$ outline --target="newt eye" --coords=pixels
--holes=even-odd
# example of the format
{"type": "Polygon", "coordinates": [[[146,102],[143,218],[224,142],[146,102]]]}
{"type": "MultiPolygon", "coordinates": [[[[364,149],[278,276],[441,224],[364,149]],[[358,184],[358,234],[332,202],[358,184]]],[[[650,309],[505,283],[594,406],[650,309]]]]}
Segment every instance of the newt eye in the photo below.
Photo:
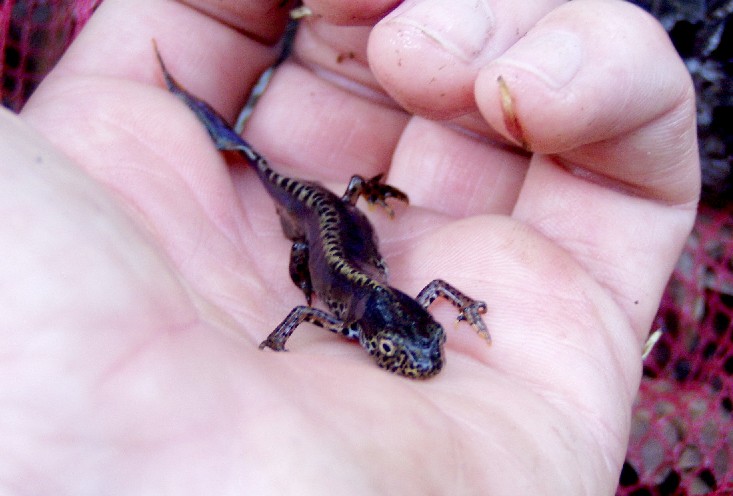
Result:
{"type": "Polygon", "coordinates": [[[378,345],[380,353],[384,356],[390,357],[394,354],[396,348],[392,340],[385,338],[380,338],[378,345]]]}

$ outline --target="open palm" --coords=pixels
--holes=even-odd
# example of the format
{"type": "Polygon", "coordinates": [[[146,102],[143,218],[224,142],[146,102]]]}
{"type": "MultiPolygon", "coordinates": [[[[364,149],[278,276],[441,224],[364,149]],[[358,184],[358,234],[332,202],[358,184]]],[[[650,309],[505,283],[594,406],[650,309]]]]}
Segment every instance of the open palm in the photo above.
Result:
{"type": "Polygon", "coordinates": [[[150,40],[154,38],[175,78],[233,120],[259,73],[273,62],[288,10],[278,1],[256,3],[197,1],[107,0],[18,118],[1,115],[3,242],[9,250],[1,270],[6,305],[1,324],[5,451],[3,484],[35,493],[351,494],[610,494],[625,454],[630,407],[640,377],[640,351],[664,285],[694,217],[698,188],[693,95],[684,68],[658,26],[635,8],[616,1],[537,2],[509,15],[502,2],[458,2],[455,12],[441,12],[438,2],[408,2],[372,29],[395,2],[309,4],[318,15],[302,24],[292,59],[279,68],[247,127],[246,138],[283,173],[321,181],[340,194],[350,175],[386,173],[388,182],[410,194],[411,207],[398,207],[395,219],[370,211],[395,286],[413,295],[433,278],[443,278],[489,306],[485,318],[495,343],[490,347],[466,325],[452,326],[456,310],[443,303],[431,307],[448,331],[445,369],[432,380],[416,381],[385,373],[356,345],[314,327],[301,325],[289,343],[290,354],[257,350],[257,345],[304,296],[287,277],[289,243],[282,235],[272,203],[252,171],[219,155],[189,109],[165,91],[150,40]],[[497,76],[509,87],[519,128],[503,112],[497,76]],[[480,21],[458,23],[463,8],[467,19],[493,19],[483,37],[471,37],[480,21]],[[524,141],[534,154],[519,151],[510,142],[524,141]]]}

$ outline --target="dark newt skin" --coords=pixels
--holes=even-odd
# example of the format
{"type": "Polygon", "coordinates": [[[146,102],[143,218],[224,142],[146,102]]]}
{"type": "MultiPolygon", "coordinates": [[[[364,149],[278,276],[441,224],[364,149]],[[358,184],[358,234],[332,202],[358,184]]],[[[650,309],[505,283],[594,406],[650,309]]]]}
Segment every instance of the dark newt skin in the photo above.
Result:
{"type": "Polygon", "coordinates": [[[275,202],[285,236],[293,242],[290,260],[290,277],[304,293],[308,306],[297,306],[290,313],[260,345],[260,349],[285,350],[285,343],[299,324],[309,322],[359,342],[375,359],[379,366],[395,373],[413,378],[428,378],[438,373],[443,367],[445,334],[442,326],[432,318],[426,308],[438,297],[444,297],[460,311],[457,320],[465,320],[490,343],[489,333],[480,315],[486,312],[486,303],[470,298],[443,280],[433,280],[414,299],[387,284],[387,267],[378,250],[376,238],[371,225],[362,212],[354,206],[361,195],[370,203],[383,206],[392,217],[392,211],[385,201],[390,197],[407,203],[407,196],[397,189],[381,182],[382,175],[366,180],[356,175],[352,177],[343,196],[339,197],[317,183],[283,176],[271,169],[266,160],[238,135],[215,110],[183,89],[168,72],[156,47],[156,52],[168,89],[187,104],[205,127],[219,150],[236,150],[255,170],[260,180],[275,202]],[[331,313],[311,307],[313,293],[324,302],[331,313]]]}

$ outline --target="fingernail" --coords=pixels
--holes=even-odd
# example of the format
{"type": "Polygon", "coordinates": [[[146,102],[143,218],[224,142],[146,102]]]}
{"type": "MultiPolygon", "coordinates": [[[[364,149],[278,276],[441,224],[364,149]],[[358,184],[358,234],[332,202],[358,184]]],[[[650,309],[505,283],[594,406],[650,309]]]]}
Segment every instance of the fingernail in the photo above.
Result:
{"type": "Polygon", "coordinates": [[[549,31],[522,39],[496,61],[500,64],[509,64],[534,74],[548,84],[551,88],[558,89],[569,83],[581,67],[582,61],[582,46],[578,37],[573,33],[565,31],[549,31]]]}
{"type": "Polygon", "coordinates": [[[418,2],[406,2],[392,14],[387,22],[406,25],[419,29],[422,33],[436,42],[447,51],[467,62],[473,61],[482,51],[493,34],[494,26],[494,17],[487,0],[458,0],[450,3],[450,9],[446,9],[446,0],[425,0],[418,2]]]}

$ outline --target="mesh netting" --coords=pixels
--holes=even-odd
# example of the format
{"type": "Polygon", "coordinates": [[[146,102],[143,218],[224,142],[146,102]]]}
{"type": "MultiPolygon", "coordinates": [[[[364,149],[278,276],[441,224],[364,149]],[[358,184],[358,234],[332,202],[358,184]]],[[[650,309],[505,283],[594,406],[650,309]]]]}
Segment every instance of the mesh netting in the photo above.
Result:
{"type": "MultiPolygon", "coordinates": [[[[664,296],[656,324],[666,332],[645,363],[644,377],[633,415],[633,425],[629,449],[617,494],[627,496],[718,494],[733,494],[733,270],[733,209],[730,205],[721,209],[702,206],[696,226],[664,296]]],[[[3,82],[1,92],[3,105],[18,110],[88,18],[100,0],[0,0],[0,73],[3,82]]]]}
{"type": "Polygon", "coordinates": [[[733,327],[731,323],[733,306],[733,207],[717,210],[702,205],[692,234],[665,293],[656,324],[666,331],[645,362],[644,377],[634,410],[631,439],[626,462],[620,480],[619,495],[658,495],[733,494],[733,327]]]}
{"type": "Polygon", "coordinates": [[[2,88],[0,92],[3,105],[17,111],[27,99],[43,77],[53,66],[73,38],[88,18],[100,0],[30,0],[24,1],[0,0],[0,76],[2,76],[2,88]]]}

